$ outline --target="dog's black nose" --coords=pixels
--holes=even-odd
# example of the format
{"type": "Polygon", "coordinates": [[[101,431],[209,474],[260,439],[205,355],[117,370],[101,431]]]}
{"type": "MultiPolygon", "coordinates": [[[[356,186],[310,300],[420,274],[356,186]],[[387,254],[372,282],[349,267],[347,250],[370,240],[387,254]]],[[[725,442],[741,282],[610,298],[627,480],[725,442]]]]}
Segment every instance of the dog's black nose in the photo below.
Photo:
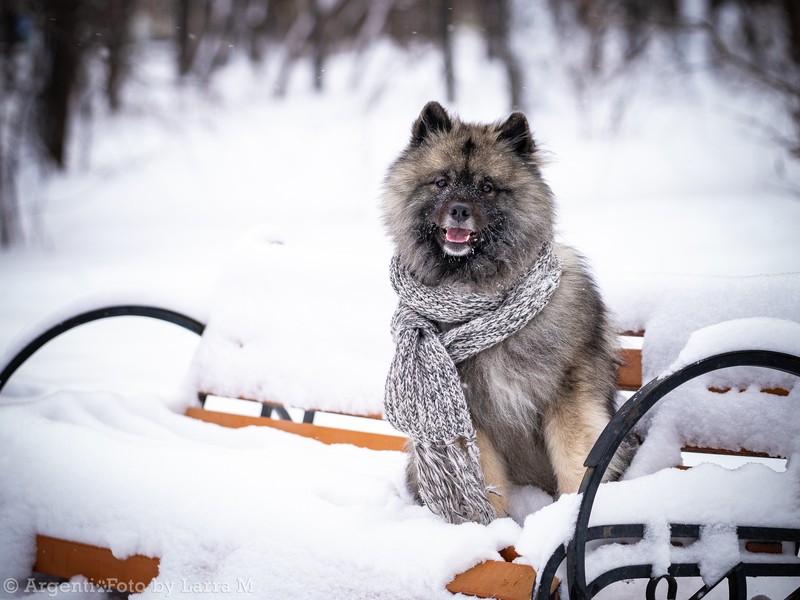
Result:
{"type": "Polygon", "coordinates": [[[450,206],[449,209],[449,216],[453,218],[456,222],[460,223],[468,220],[471,216],[472,212],[470,207],[465,204],[458,203],[450,206]]]}

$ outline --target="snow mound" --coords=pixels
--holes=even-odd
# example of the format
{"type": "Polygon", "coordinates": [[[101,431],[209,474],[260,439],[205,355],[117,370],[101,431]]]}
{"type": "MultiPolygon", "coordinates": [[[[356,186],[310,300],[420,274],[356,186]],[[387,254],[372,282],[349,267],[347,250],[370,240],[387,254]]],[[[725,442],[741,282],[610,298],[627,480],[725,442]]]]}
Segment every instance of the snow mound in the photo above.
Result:
{"type": "MultiPolygon", "coordinates": [[[[643,381],[648,381],[668,371],[689,342],[690,336],[696,331],[727,321],[756,318],[777,320],[759,335],[762,345],[785,343],[798,354],[797,348],[791,341],[796,323],[800,323],[800,273],[791,273],[751,276],[704,276],[646,273],[635,274],[605,273],[599,280],[607,301],[616,316],[621,330],[645,330],[642,351],[643,381]]],[[[692,344],[697,359],[723,351],[748,349],[746,344],[756,342],[755,331],[761,326],[756,322],[747,329],[719,331],[701,347],[697,341],[692,344]],[[729,336],[730,344],[723,345],[724,336],[729,336]]],[[[796,383],[792,376],[775,371],[747,370],[745,378],[727,370],[709,374],[706,382],[717,387],[728,387],[740,380],[748,380],[766,387],[791,387],[796,383]]]]}
{"type": "Polygon", "coordinates": [[[35,319],[14,338],[0,358],[0,368],[4,367],[25,347],[43,333],[83,313],[116,306],[150,306],[178,312],[201,323],[207,319],[206,307],[203,302],[179,289],[161,289],[155,290],[117,286],[85,293],[73,298],[57,308],[35,319]]]}
{"type": "Polygon", "coordinates": [[[778,352],[800,356],[800,323],[786,320],[763,317],[754,317],[725,321],[693,332],[677,359],[667,370],[665,374],[672,373],[690,364],[712,355],[741,350],[764,350],[778,352]]]}
{"type": "MultiPolygon", "coordinates": [[[[800,510],[800,454],[791,456],[786,472],[778,473],[764,465],[749,464],[734,470],[711,464],[700,465],[687,471],[668,469],[634,479],[600,485],[588,526],[619,524],[644,524],[644,539],[634,544],[608,544],[592,548],[587,553],[587,582],[612,568],[644,564],[652,564],[654,577],[667,573],[668,564],[699,560],[701,575],[707,583],[712,583],[740,562],[758,560],[741,548],[736,537],[736,525],[779,527],[797,527],[800,510]],[[701,525],[700,540],[687,547],[671,546],[670,523],[701,525]]],[[[516,546],[524,562],[540,570],[555,550],[572,539],[581,497],[571,493],[528,517],[516,546]]]]}
{"type": "Polygon", "coordinates": [[[234,252],[211,303],[210,317],[190,370],[189,380],[195,389],[224,396],[276,402],[289,406],[363,414],[382,414],[385,380],[394,350],[388,325],[398,300],[387,278],[391,255],[388,246],[378,245],[366,252],[322,244],[306,245],[277,243],[262,236],[254,236],[234,252]]]}
{"type": "MultiPolygon", "coordinates": [[[[800,440],[796,434],[800,427],[800,386],[792,386],[787,396],[762,393],[758,385],[725,394],[711,392],[704,376],[691,380],[661,400],[650,416],[645,439],[622,481],[600,485],[588,525],[644,524],[644,538],[634,544],[608,544],[592,547],[587,551],[587,582],[612,568],[649,563],[654,577],[665,574],[670,563],[698,562],[703,580],[712,585],[739,562],[759,560],[740,548],[735,526],[800,527],[800,440]],[[733,470],[714,464],[702,464],[687,471],[670,468],[681,463],[681,448],[687,444],[701,447],[754,450],[788,458],[784,472],[763,464],[749,463],[733,470]],[[670,524],[700,525],[700,540],[687,547],[672,546],[670,524]]],[[[703,358],[728,351],[748,349],[778,351],[800,356],[800,324],[788,320],[759,317],[722,322],[691,333],[689,340],[665,375],[703,358]]],[[[558,547],[567,544],[572,538],[582,496],[572,493],[528,516],[516,547],[525,562],[540,570],[558,547]]]]}
{"type": "Polygon", "coordinates": [[[170,411],[158,397],[61,392],[21,404],[0,406],[0,443],[4,450],[0,463],[0,539],[0,576],[27,578],[35,558],[36,533],[110,548],[118,558],[138,553],[161,558],[159,576],[141,597],[172,597],[171,593],[214,585],[216,590],[238,590],[245,584],[259,598],[452,598],[444,586],[458,573],[485,559],[500,559],[496,551],[514,542],[520,528],[510,519],[500,519],[488,527],[473,524],[450,526],[411,500],[404,487],[404,456],[398,452],[365,450],[347,445],[331,446],[266,427],[229,429],[191,419],[170,411]]]}

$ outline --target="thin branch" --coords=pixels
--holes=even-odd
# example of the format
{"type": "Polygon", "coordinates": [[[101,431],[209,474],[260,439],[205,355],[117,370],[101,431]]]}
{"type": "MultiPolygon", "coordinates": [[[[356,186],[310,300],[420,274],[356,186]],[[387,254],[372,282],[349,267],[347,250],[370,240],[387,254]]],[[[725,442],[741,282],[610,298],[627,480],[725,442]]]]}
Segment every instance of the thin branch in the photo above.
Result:
{"type": "Polygon", "coordinates": [[[697,23],[682,25],[688,29],[701,29],[707,33],[714,49],[722,60],[746,74],[769,88],[788,96],[800,99],[800,88],[787,79],[783,79],[769,72],[761,66],[731,50],[720,35],[717,29],[711,22],[705,21],[697,23]]]}

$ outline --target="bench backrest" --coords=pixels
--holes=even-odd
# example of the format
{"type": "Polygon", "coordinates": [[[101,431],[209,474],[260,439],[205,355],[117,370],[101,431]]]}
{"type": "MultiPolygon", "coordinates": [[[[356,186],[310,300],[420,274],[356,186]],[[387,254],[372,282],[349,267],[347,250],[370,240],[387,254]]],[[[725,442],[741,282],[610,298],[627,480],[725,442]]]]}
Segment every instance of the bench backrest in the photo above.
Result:
{"type": "MultiPolygon", "coordinates": [[[[381,419],[381,414],[360,415],[346,412],[320,411],[305,408],[302,423],[284,419],[271,419],[267,421],[258,417],[216,412],[195,408],[187,410],[188,416],[230,427],[241,427],[253,425],[267,425],[286,431],[313,438],[326,443],[345,443],[377,450],[401,450],[405,446],[406,438],[398,434],[373,433],[361,426],[365,419],[381,419]],[[318,424],[320,415],[342,415],[353,418],[346,420],[346,425],[329,426],[318,424]]],[[[621,363],[618,374],[618,389],[629,393],[637,390],[642,386],[642,349],[643,331],[627,331],[622,333],[621,363]]],[[[693,455],[687,463],[697,462],[701,456],[720,455],[765,458],[785,458],[754,449],[742,448],[690,445],[682,447],[682,453],[693,455]]],[[[261,414],[272,414],[273,409],[284,410],[284,406],[277,402],[258,400],[265,408],[261,414]]],[[[790,391],[780,388],[762,388],[762,392],[778,396],[786,396],[790,391]]],[[[729,392],[731,388],[708,387],[710,391],[722,394],[729,392]]],[[[218,396],[211,391],[203,391],[200,395],[204,400],[211,396],[218,396]]],[[[742,387],[747,387],[748,382],[742,381],[742,387]]],[[[250,398],[240,398],[244,400],[255,400],[250,398]]]]}

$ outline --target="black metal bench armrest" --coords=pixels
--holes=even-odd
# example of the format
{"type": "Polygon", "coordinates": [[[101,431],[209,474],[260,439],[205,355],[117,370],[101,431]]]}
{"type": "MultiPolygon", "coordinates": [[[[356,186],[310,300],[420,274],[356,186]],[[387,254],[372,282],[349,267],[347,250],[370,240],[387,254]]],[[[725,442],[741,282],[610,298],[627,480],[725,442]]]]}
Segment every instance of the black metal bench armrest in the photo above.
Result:
{"type": "Polygon", "coordinates": [[[141,316],[169,322],[184,328],[198,335],[202,334],[205,328],[205,324],[194,318],[172,309],[146,305],[133,305],[119,304],[85,311],[64,320],[50,327],[30,341],[5,364],[0,372],[0,392],[9,379],[18,368],[37,351],[50,341],[63,333],[81,325],[102,319],[123,316],[141,316]]]}
{"type": "MultiPolygon", "coordinates": [[[[594,501],[603,476],[619,446],[634,427],[655,404],[670,392],[690,380],[707,373],[725,368],[740,366],[754,366],[782,371],[800,377],[800,357],[778,352],[761,350],[742,350],[715,355],[690,364],[673,373],[657,378],[647,383],[624,404],[608,424],[596,442],[585,462],[587,470],[580,486],[581,502],[574,533],[566,552],[568,584],[572,600],[591,597],[587,589],[585,566],[586,543],[589,539],[589,519],[594,501]]],[[[539,587],[547,584],[543,581],[539,587]]]]}

